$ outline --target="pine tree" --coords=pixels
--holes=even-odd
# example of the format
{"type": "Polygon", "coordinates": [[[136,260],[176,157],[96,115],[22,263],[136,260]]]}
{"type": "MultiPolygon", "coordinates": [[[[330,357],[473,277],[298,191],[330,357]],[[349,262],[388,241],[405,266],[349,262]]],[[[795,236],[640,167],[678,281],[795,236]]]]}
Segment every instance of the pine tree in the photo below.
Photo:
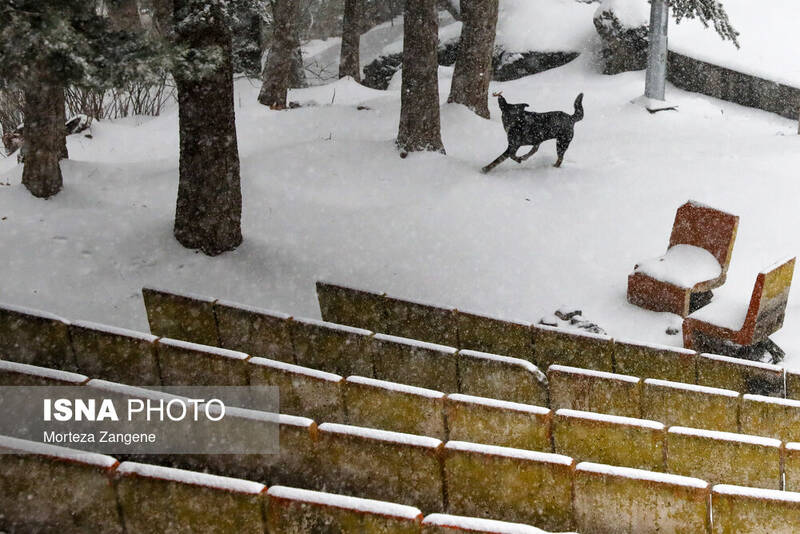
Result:
{"type": "Polygon", "coordinates": [[[651,0],[651,8],[649,34],[648,55],[645,90],[646,97],[664,101],[667,70],[668,50],[668,29],[669,9],[672,8],[672,13],[677,23],[684,19],[699,19],[706,28],[713,24],[715,31],[724,40],[729,40],[738,48],[738,32],[734,29],[722,4],[717,0],[651,0]]]}
{"type": "Polygon", "coordinates": [[[298,2],[294,0],[273,0],[272,4],[273,20],[273,38],[264,73],[264,80],[258,98],[259,103],[275,109],[283,109],[287,107],[287,97],[292,67],[292,55],[296,47],[294,25],[297,21],[298,15],[298,2]]]}
{"type": "Polygon", "coordinates": [[[406,0],[404,19],[404,35],[401,98],[401,112],[398,135],[396,144],[402,158],[412,151],[438,151],[444,153],[440,130],[437,47],[438,39],[438,23],[434,0],[406,0]]]}
{"type": "Polygon", "coordinates": [[[211,256],[236,248],[242,242],[241,223],[242,198],[240,186],[239,161],[234,108],[231,23],[233,14],[228,0],[174,0],[175,45],[184,51],[182,59],[173,70],[178,92],[180,149],[179,182],[174,229],[175,238],[187,248],[198,249],[211,256]]]}
{"type": "Polygon", "coordinates": [[[95,2],[84,0],[60,0],[56,2],[44,2],[40,0],[8,0],[0,9],[3,26],[0,37],[0,87],[24,90],[25,96],[24,134],[26,145],[25,165],[23,171],[23,184],[37,197],[47,198],[59,192],[63,182],[58,160],[66,155],[65,130],[64,87],[70,84],[83,84],[94,87],[102,87],[146,70],[142,68],[144,59],[150,52],[144,41],[137,37],[117,30],[98,13],[95,2]]]}
{"type": "Polygon", "coordinates": [[[482,117],[489,118],[488,95],[492,72],[492,60],[498,13],[498,0],[461,0],[461,15],[463,24],[457,57],[448,101],[463,104],[482,117]]]}
{"type": "Polygon", "coordinates": [[[361,28],[360,15],[363,8],[360,0],[345,0],[342,27],[342,35],[340,59],[339,72],[339,78],[350,76],[360,83],[360,57],[359,52],[361,28]]]}

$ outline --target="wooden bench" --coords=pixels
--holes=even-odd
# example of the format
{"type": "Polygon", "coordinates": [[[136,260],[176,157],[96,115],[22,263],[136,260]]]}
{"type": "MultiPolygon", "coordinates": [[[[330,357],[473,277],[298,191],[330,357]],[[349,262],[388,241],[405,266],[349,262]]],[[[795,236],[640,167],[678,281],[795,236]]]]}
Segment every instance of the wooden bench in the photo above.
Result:
{"type": "Polygon", "coordinates": [[[782,328],[795,262],[794,258],[779,262],[758,274],[749,304],[717,298],[714,302],[686,317],[683,324],[684,347],[696,350],[734,356],[748,356],[741,353],[767,341],[768,336],[782,328]]]}
{"type": "Polygon", "coordinates": [[[739,217],[689,200],[677,209],[667,252],[663,256],[638,263],[628,279],[627,299],[630,303],[654,311],[671,312],[684,317],[711,301],[711,290],[722,285],[725,281],[739,222],[739,217]]]}

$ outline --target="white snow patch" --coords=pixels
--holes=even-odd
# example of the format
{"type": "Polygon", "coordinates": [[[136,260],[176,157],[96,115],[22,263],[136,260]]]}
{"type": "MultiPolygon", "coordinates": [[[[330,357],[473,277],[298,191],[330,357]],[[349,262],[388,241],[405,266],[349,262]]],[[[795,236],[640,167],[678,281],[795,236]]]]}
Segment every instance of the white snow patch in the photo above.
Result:
{"type": "Polygon", "coordinates": [[[611,337],[607,335],[581,331],[579,330],[570,330],[566,331],[562,328],[541,324],[537,324],[532,328],[565,334],[571,336],[581,337],[605,341],[610,341],[611,337]]]}
{"type": "Polygon", "coordinates": [[[793,408],[800,408],[800,400],[791,399],[785,398],[781,398],[766,396],[750,394],[743,395],[743,399],[752,401],[769,403],[783,406],[793,408]]]}
{"type": "Polygon", "coordinates": [[[704,489],[709,486],[708,482],[696,478],[643,470],[632,468],[606,465],[588,462],[581,462],[576,467],[576,471],[594,473],[624,478],[643,480],[659,483],[704,489]]]}
{"type": "Polygon", "coordinates": [[[81,451],[64,447],[36,442],[5,436],[0,436],[0,448],[32,454],[47,456],[65,460],[80,462],[105,468],[110,468],[117,464],[117,460],[112,457],[96,453],[81,451]]]}
{"type": "Polygon", "coordinates": [[[4,371],[35,376],[66,382],[78,385],[82,384],[88,380],[88,377],[80,374],[42,367],[4,360],[0,360],[0,371],[4,371]]]}
{"type": "Polygon", "coordinates": [[[570,457],[558,454],[526,450],[513,448],[459,441],[448,441],[445,445],[445,449],[466,452],[472,452],[486,455],[499,456],[524,460],[549,463],[569,466],[573,464],[574,460],[570,457]]]}
{"type": "Polygon", "coordinates": [[[650,7],[648,3],[628,0],[602,0],[597,8],[595,16],[604,11],[612,11],[624,28],[635,28],[643,26],[649,26],[650,11],[650,7]]]}
{"type": "Polygon", "coordinates": [[[668,428],[668,433],[689,436],[698,437],[731,442],[736,442],[762,446],[767,447],[780,448],[782,442],[780,440],[750,435],[717,431],[676,426],[668,428]]]}
{"type": "Polygon", "coordinates": [[[358,335],[367,336],[373,335],[371,331],[350,326],[313,319],[293,317],[293,321],[303,324],[311,325],[336,331],[358,335]]]}
{"type": "Polygon", "coordinates": [[[693,355],[697,354],[695,351],[681,347],[677,347],[668,345],[638,341],[626,338],[614,338],[614,344],[623,344],[657,350],[688,355],[693,355]]]}
{"type": "Polygon", "coordinates": [[[528,525],[480,518],[459,516],[437,513],[426,516],[423,520],[422,524],[468,531],[473,531],[497,534],[548,534],[548,533],[535,527],[528,525]]]}
{"type": "Polygon", "coordinates": [[[20,314],[34,316],[39,318],[63,322],[69,325],[69,321],[57,315],[48,312],[25,307],[6,303],[0,303],[0,308],[20,314]]]}
{"type": "Polygon", "coordinates": [[[465,403],[474,404],[500,409],[527,413],[539,415],[547,415],[552,411],[548,408],[539,406],[506,401],[490,398],[480,397],[456,393],[447,395],[448,400],[465,403]]]}
{"type": "Polygon", "coordinates": [[[500,0],[495,45],[509,51],[519,52],[532,51],[546,52],[561,51],[581,51],[596,34],[592,21],[594,7],[590,4],[568,0],[500,0]]]}
{"type": "MultiPolygon", "coordinates": [[[[225,417],[235,417],[269,423],[306,428],[313,426],[316,422],[311,419],[303,417],[256,410],[226,406],[225,409],[225,417]]],[[[219,413],[219,409],[215,407],[210,407],[209,411],[212,413],[219,413]]]]}
{"type": "Polygon", "coordinates": [[[342,376],[335,374],[283,362],[259,357],[252,357],[247,363],[261,366],[268,367],[292,373],[300,374],[317,379],[333,382],[340,382],[343,378],[342,376]]]}
{"type": "Polygon", "coordinates": [[[687,391],[713,395],[719,395],[733,398],[741,395],[737,392],[725,389],[697,385],[656,379],[652,379],[648,378],[643,381],[647,384],[661,387],[665,387],[687,391]]]}
{"type": "Polygon", "coordinates": [[[451,355],[456,353],[457,349],[448,346],[416,340],[413,339],[378,333],[374,335],[374,339],[382,341],[406,345],[421,349],[449,354],[451,355]]]}
{"type": "Polygon", "coordinates": [[[250,356],[242,352],[206,345],[199,344],[186,341],[163,337],[158,339],[158,345],[164,345],[175,348],[190,351],[204,353],[211,355],[238,360],[246,360],[250,356]]]}
{"type": "Polygon", "coordinates": [[[723,293],[715,296],[712,302],[689,315],[692,318],[707,323],[734,331],[739,331],[744,325],[749,308],[750,300],[749,296],[745,295],[741,295],[737,297],[733,297],[728,293],[723,293]]]}
{"type": "Polygon", "coordinates": [[[702,353],[699,357],[717,361],[724,362],[747,367],[750,367],[777,372],[783,371],[782,367],[777,365],[747,360],[726,356],[707,353],[702,353]]]}
{"type": "Polygon", "coordinates": [[[266,493],[271,497],[346,509],[353,510],[360,512],[414,520],[422,515],[421,511],[414,507],[382,501],[361,498],[282,486],[271,486],[266,493]]]}
{"type": "Polygon", "coordinates": [[[658,430],[662,430],[665,428],[663,424],[655,421],[642,419],[619,416],[583,411],[568,409],[560,409],[555,412],[556,415],[571,418],[586,419],[613,424],[630,426],[634,426],[658,430]]]}
{"type": "Polygon", "coordinates": [[[154,342],[159,338],[151,334],[136,331],[102,324],[88,321],[73,321],[72,325],[113,335],[132,338],[148,342],[154,342]]]}
{"type": "Polygon", "coordinates": [[[685,288],[691,288],[698,283],[718,278],[721,274],[722,270],[718,261],[709,251],[692,245],[678,244],[668,249],[663,256],[642,261],[636,267],[635,272],[641,273],[654,279],[685,288]]]}
{"type": "Polygon", "coordinates": [[[564,373],[582,375],[611,380],[621,381],[631,383],[637,383],[641,381],[642,378],[596,370],[579,368],[554,364],[548,368],[548,372],[552,371],[564,373]]]}
{"type": "Polygon", "coordinates": [[[184,397],[156,390],[133,386],[97,379],[91,379],[85,385],[89,387],[108,392],[130,397],[160,400],[182,399],[184,397]]]}
{"type": "Polygon", "coordinates": [[[318,426],[319,432],[326,432],[342,434],[364,438],[407,445],[434,449],[439,447],[443,441],[434,438],[410,434],[368,428],[348,425],[333,423],[324,423],[318,426]]]}
{"type": "Polygon", "coordinates": [[[380,380],[355,375],[347,378],[346,381],[350,383],[359,384],[384,389],[391,391],[434,399],[440,399],[445,397],[444,393],[437,391],[388,381],[380,380]]]}
{"type": "Polygon", "coordinates": [[[130,474],[150,478],[172,481],[192,485],[208,487],[232,492],[258,495],[266,489],[265,485],[252,481],[168,467],[134,462],[123,462],[118,466],[116,471],[121,474],[130,474]]]}
{"type": "Polygon", "coordinates": [[[506,364],[518,366],[535,375],[540,382],[547,382],[546,375],[534,364],[526,360],[512,357],[493,354],[466,349],[462,349],[458,351],[459,356],[463,356],[478,359],[484,359],[506,364]]]}
{"type": "Polygon", "coordinates": [[[712,492],[721,495],[737,496],[782,502],[800,503],[800,493],[780,490],[758,488],[721,484],[717,484],[712,487],[712,492]]]}

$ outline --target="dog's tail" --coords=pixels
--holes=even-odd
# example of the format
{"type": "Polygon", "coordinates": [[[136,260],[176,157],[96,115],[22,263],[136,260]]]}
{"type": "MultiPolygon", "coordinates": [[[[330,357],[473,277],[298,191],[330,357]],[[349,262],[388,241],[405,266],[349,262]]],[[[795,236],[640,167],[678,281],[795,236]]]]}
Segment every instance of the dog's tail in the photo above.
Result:
{"type": "Polygon", "coordinates": [[[583,93],[580,93],[576,98],[574,102],[574,112],[572,116],[573,122],[578,122],[584,118],[584,109],[582,103],[583,97],[583,93]]]}

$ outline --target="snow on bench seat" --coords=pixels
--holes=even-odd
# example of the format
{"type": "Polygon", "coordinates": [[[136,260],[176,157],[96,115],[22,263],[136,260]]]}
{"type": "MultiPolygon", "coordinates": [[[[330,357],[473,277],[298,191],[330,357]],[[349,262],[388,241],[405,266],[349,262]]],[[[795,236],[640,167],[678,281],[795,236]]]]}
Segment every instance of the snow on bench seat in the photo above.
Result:
{"type": "Polygon", "coordinates": [[[762,488],[781,489],[782,484],[781,461],[781,442],[774,439],[748,435],[674,426],[669,429],[667,435],[667,471],[674,473],[701,478],[712,483],[729,483],[762,488]]]}
{"type": "Polygon", "coordinates": [[[696,352],[688,349],[677,347],[614,338],[614,363],[616,372],[644,378],[651,378],[682,382],[693,383],[696,377],[695,362],[696,352]]]}
{"type": "Polygon", "coordinates": [[[750,361],[739,358],[710,354],[701,354],[696,358],[698,384],[748,393],[778,396],[783,398],[784,390],[784,371],[782,367],[761,362],[750,361]]]}
{"type": "Polygon", "coordinates": [[[665,426],[658,422],[640,419],[565,409],[556,410],[553,420],[552,434],[555,452],[571,456],[580,461],[589,461],[652,470],[663,470],[664,462],[665,426]]]}
{"type": "Polygon", "coordinates": [[[77,364],[81,372],[92,377],[135,385],[152,385],[160,382],[154,344],[157,338],[149,334],[86,321],[75,321],[70,324],[69,328],[71,343],[77,364]]]}
{"type": "Polygon", "coordinates": [[[93,531],[106,533],[121,534],[122,530],[118,515],[115,492],[110,479],[112,471],[118,462],[110,456],[2,436],[0,442],[0,505],[4,530],[15,532],[39,532],[52,531],[53,527],[71,528],[73,532],[93,531]]]}
{"type": "Polygon", "coordinates": [[[458,380],[456,348],[383,334],[375,334],[371,339],[372,352],[375,374],[374,378],[407,384],[448,393],[458,392],[458,380]]]}
{"type": "Polygon", "coordinates": [[[445,401],[446,418],[450,439],[454,440],[533,450],[550,450],[550,431],[552,411],[545,407],[461,394],[449,394],[445,401]]]}
{"type": "Polygon", "coordinates": [[[214,311],[217,323],[220,346],[252,355],[291,363],[295,362],[294,351],[289,324],[291,318],[288,314],[224,300],[217,300],[214,304],[214,311]]]}
{"type": "Polygon", "coordinates": [[[447,436],[444,408],[444,393],[437,391],[363,377],[351,376],[346,379],[344,386],[344,402],[347,409],[347,417],[350,424],[407,433],[424,435],[444,440],[447,436]]]}
{"type": "Polygon", "coordinates": [[[318,320],[294,317],[289,324],[295,356],[296,364],[348,376],[353,374],[365,376],[372,376],[372,357],[370,353],[370,341],[371,331],[318,320]]]}
{"type": "Polygon", "coordinates": [[[550,389],[550,406],[554,409],[570,409],[630,417],[640,417],[641,379],[637,377],[557,365],[551,365],[547,372],[550,389]]]}
{"type": "Polygon", "coordinates": [[[448,494],[448,511],[456,515],[491,518],[504,521],[530,524],[553,532],[573,529],[572,494],[574,459],[563,455],[455,441],[449,441],[444,448],[444,468],[448,494]]]}
{"type": "Polygon", "coordinates": [[[494,398],[528,404],[547,405],[549,399],[547,378],[541,370],[529,361],[521,359],[471,350],[461,349],[457,356],[460,387],[459,391],[471,395],[494,398]]]}
{"type": "Polygon", "coordinates": [[[250,481],[173,468],[124,461],[117,469],[116,487],[121,511],[128,532],[171,532],[178,522],[182,531],[217,533],[232,532],[254,534],[264,532],[263,517],[266,487],[262,484],[250,481]]]}
{"type": "Polygon", "coordinates": [[[642,418],[663,422],[667,426],[681,426],[731,432],[738,432],[739,392],[690,384],[653,379],[646,379],[643,386],[642,399],[642,418]]]}
{"type": "Polygon", "coordinates": [[[529,322],[509,320],[458,309],[458,342],[460,348],[467,349],[508,356],[533,361],[533,335],[532,326],[529,322]]]}
{"type": "Polygon", "coordinates": [[[384,314],[385,300],[385,294],[367,291],[340,284],[322,281],[316,281],[316,290],[322,318],[327,321],[359,327],[379,332],[384,330],[385,322],[384,314]]]}
{"type": "Polygon", "coordinates": [[[379,331],[391,334],[451,346],[456,346],[458,342],[458,320],[456,310],[435,305],[420,300],[402,299],[387,294],[384,298],[384,329],[379,331]]]}
{"type": "Polygon", "coordinates": [[[81,385],[90,380],[85,375],[53,369],[14,362],[10,361],[0,360],[0,385],[5,386],[56,386],[81,385]]]}
{"type": "Polygon", "coordinates": [[[654,279],[684,288],[691,288],[698,283],[717,278],[721,275],[722,269],[719,263],[712,253],[700,247],[684,244],[679,244],[670,248],[663,256],[642,261],[637,266],[634,271],[648,276],[654,279]]]}
{"type": "Polygon", "coordinates": [[[422,520],[423,529],[426,534],[446,534],[452,532],[453,530],[486,534],[548,534],[547,532],[529,525],[494,520],[444,514],[430,514],[422,520]]]}
{"type": "Polygon", "coordinates": [[[613,371],[613,342],[609,336],[543,325],[536,325],[532,327],[534,338],[534,360],[539,369],[546,369],[555,364],[587,369],[593,369],[609,372],[613,371]]]}
{"type": "Polygon", "coordinates": [[[712,505],[715,529],[721,532],[745,532],[760,533],[795,532],[800,521],[800,493],[721,484],[712,487],[712,505]]]}
{"type": "Polygon", "coordinates": [[[211,346],[218,346],[219,342],[214,307],[215,299],[204,296],[152,287],[143,287],[142,292],[151,332],[158,336],[184,340],[211,346]]]}
{"type": "Polygon", "coordinates": [[[708,505],[709,485],[705,481],[695,478],[629,468],[592,463],[582,462],[575,467],[575,502],[576,531],[581,532],[627,532],[631,525],[647,525],[648,532],[707,532],[709,513],[708,505]]]}
{"type": "Polygon", "coordinates": [[[244,353],[170,338],[160,338],[156,344],[158,361],[160,365],[162,381],[164,385],[173,386],[246,386],[249,382],[248,378],[250,370],[247,363],[248,355],[244,353]]]}
{"type": "Polygon", "coordinates": [[[342,391],[344,378],[339,375],[273,360],[256,357],[249,359],[249,374],[250,386],[271,386],[278,387],[280,395],[280,412],[288,414],[309,417],[317,421],[344,422],[345,415],[342,391]]]}
{"type": "Polygon", "coordinates": [[[325,482],[325,488],[337,493],[342,493],[364,498],[390,501],[419,507],[423,511],[441,510],[443,506],[443,480],[439,459],[442,442],[435,438],[325,422],[319,426],[319,441],[316,449],[319,460],[317,476],[325,482]]]}
{"type": "Polygon", "coordinates": [[[759,395],[746,394],[742,398],[740,422],[743,433],[765,436],[785,441],[800,441],[800,401],[759,395]]]}
{"type": "Polygon", "coordinates": [[[0,303],[0,359],[68,371],[78,371],[71,347],[68,330],[69,322],[53,314],[10,304],[0,303]]]}
{"type": "Polygon", "coordinates": [[[419,508],[387,502],[342,495],[281,486],[272,486],[267,493],[271,499],[279,499],[336,508],[358,512],[402,519],[415,520],[422,517],[419,508]]]}

